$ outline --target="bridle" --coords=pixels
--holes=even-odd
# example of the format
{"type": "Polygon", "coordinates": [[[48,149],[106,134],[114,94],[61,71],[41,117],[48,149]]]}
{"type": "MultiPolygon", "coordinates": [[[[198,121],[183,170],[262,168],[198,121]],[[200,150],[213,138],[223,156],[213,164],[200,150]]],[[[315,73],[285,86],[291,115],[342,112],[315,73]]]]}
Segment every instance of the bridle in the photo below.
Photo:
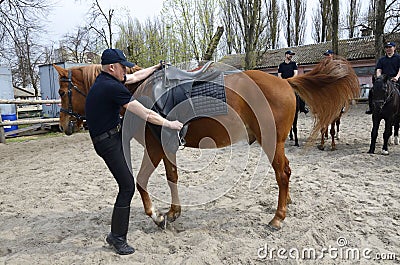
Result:
{"type": "Polygon", "coordinates": [[[392,98],[395,92],[395,89],[397,88],[392,87],[392,84],[388,83],[392,81],[386,81],[382,80],[383,84],[382,85],[385,92],[385,99],[373,100],[374,105],[380,109],[381,110],[392,98]]]}
{"type": "MultiPolygon", "coordinates": [[[[68,82],[68,93],[67,91],[68,99],[68,109],[62,108],[60,108],[60,112],[66,113],[67,114],[73,117],[77,120],[81,121],[85,120],[85,116],[83,116],[78,113],[73,111],[72,98],[72,92],[73,88],[75,90],[84,97],[88,96],[78,88],[72,81],[72,71],[68,69],[68,78],[64,77],[60,77],[60,82],[68,82]]],[[[66,94],[62,94],[60,93],[61,98],[62,97],[66,94]]]]}

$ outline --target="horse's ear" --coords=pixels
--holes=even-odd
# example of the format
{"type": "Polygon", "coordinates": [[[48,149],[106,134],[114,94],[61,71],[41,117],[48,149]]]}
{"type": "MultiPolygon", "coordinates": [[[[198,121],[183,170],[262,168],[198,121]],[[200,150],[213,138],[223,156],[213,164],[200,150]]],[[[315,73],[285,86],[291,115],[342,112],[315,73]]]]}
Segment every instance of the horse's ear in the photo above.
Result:
{"type": "Polygon", "coordinates": [[[67,74],[67,70],[57,65],[53,64],[53,66],[59,74],[61,76],[66,76],[67,74]]]}

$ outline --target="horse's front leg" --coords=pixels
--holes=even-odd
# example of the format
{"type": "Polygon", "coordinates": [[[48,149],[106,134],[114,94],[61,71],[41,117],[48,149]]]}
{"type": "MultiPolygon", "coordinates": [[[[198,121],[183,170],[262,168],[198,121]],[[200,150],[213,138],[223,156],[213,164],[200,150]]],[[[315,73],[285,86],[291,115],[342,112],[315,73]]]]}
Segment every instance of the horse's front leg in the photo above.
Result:
{"type": "Polygon", "coordinates": [[[168,183],[171,193],[171,205],[169,210],[166,215],[167,219],[168,222],[172,222],[174,221],[180,216],[181,212],[181,207],[179,198],[177,182],[178,182],[178,175],[176,163],[176,154],[170,154],[163,158],[168,183]]]}
{"type": "Polygon", "coordinates": [[[381,154],[386,155],[388,155],[389,154],[388,149],[388,143],[389,139],[392,134],[392,120],[388,120],[386,121],[385,122],[385,129],[383,135],[383,147],[381,153],[381,154]]]}
{"type": "Polygon", "coordinates": [[[376,145],[376,142],[378,134],[380,119],[381,118],[375,117],[374,118],[374,113],[372,117],[373,121],[373,127],[371,131],[371,140],[370,147],[368,153],[374,153],[376,145]]]}
{"type": "Polygon", "coordinates": [[[400,117],[396,117],[394,123],[394,143],[395,145],[399,145],[399,133],[400,121],[400,117]]]}
{"type": "Polygon", "coordinates": [[[137,180],[136,185],[139,192],[142,200],[145,213],[161,228],[165,228],[166,220],[163,214],[156,210],[152,204],[152,201],[147,191],[147,187],[149,179],[151,175],[154,171],[164,156],[164,153],[161,146],[154,137],[150,133],[146,131],[146,146],[142,160],[141,166],[137,176],[137,180]]]}

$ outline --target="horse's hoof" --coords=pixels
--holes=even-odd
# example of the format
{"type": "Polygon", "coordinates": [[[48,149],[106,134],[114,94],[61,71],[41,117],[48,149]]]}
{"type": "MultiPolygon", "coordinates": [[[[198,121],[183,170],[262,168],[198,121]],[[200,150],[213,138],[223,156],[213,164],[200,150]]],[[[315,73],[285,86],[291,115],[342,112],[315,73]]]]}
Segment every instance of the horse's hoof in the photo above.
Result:
{"type": "Polygon", "coordinates": [[[165,215],[163,216],[163,220],[157,224],[158,226],[159,227],[164,230],[166,229],[167,225],[167,219],[165,215]]]}
{"type": "Polygon", "coordinates": [[[267,227],[271,232],[275,232],[280,230],[282,228],[279,226],[275,226],[271,224],[271,221],[267,226],[267,227]]]}
{"type": "Polygon", "coordinates": [[[382,150],[381,153],[383,155],[389,155],[389,152],[386,150],[382,150]]]}
{"type": "Polygon", "coordinates": [[[322,151],[324,150],[324,146],[322,145],[318,145],[317,148],[322,151]]]}
{"type": "Polygon", "coordinates": [[[335,147],[331,147],[331,151],[334,151],[338,149],[335,147]]]}
{"type": "Polygon", "coordinates": [[[366,153],[370,154],[374,154],[374,151],[370,150],[366,153]]]}
{"type": "Polygon", "coordinates": [[[293,145],[299,147],[299,143],[296,143],[293,145]]]}
{"type": "Polygon", "coordinates": [[[395,145],[399,145],[399,138],[400,137],[396,136],[394,138],[394,143],[395,145]]]}

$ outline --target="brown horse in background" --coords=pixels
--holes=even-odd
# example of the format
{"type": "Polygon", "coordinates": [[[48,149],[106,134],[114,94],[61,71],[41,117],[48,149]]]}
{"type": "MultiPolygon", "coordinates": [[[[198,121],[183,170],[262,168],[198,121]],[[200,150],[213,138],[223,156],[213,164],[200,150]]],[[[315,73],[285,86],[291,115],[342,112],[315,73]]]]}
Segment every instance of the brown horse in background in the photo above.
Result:
{"type": "MultiPolygon", "coordinates": [[[[279,189],[277,210],[269,225],[272,229],[279,229],[286,216],[287,204],[290,200],[289,189],[289,180],[291,173],[288,160],[285,154],[285,142],[293,122],[296,105],[295,95],[293,89],[305,100],[314,115],[315,121],[311,137],[315,139],[316,134],[337,118],[337,110],[344,106],[348,107],[349,100],[355,97],[359,91],[358,79],[349,63],[342,59],[335,59],[325,63],[317,65],[314,69],[306,74],[287,79],[281,79],[275,76],[256,70],[246,71],[225,76],[225,89],[228,107],[228,114],[211,118],[207,117],[194,120],[190,122],[185,138],[187,147],[200,148],[221,148],[243,140],[250,142],[257,141],[267,155],[272,164],[279,189]]],[[[146,214],[152,218],[155,223],[161,227],[165,227],[167,222],[171,222],[180,216],[181,208],[178,192],[178,175],[176,163],[176,154],[166,153],[146,125],[143,138],[136,139],[145,147],[145,152],[140,169],[137,176],[137,187],[142,199],[146,214]],[[169,211],[165,214],[161,214],[154,208],[150,197],[147,191],[148,178],[163,159],[172,199],[169,211]]],[[[71,69],[73,84],[85,90],[89,89],[89,84],[94,83],[94,76],[90,79],[84,80],[90,76],[85,74],[89,66],[71,69]]],[[[60,75],[60,93],[67,91],[68,84],[62,81],[68,74],[68,70],[62,69],[57,69],[60,75]]],[[[63,115],[60,119],[60,126],[64,128],[69,122],[70,117],[63,115]]],[[[83,98],[79,103],[72,102],[76,109],[84,109],[83,98]]],[[[150,77],[136,90],[135,95],[143,91],[150,77]]],[[[62,104],[66,108],[67,101],[63,99],[62,104]]]]}
{"type": "Polygon", "coordinates": [[[330,131],[328,126],[325,129],[321,130],[321,140],[319,145],[317,146],[319,150],[324,150],[325,148],[325,139],[328,139],[328,131],[329,131],[331,138],[331,149],[332,151],[336,150],[336,148],[335,137],[338,141],[339,139],[339,134],[340,122],[342,115],[345,112],[342,110],[340,110],[340,114],[339,115],[330,125],[330,131]],[[335,129],[336,126],[336,131],[335,129]]]}

